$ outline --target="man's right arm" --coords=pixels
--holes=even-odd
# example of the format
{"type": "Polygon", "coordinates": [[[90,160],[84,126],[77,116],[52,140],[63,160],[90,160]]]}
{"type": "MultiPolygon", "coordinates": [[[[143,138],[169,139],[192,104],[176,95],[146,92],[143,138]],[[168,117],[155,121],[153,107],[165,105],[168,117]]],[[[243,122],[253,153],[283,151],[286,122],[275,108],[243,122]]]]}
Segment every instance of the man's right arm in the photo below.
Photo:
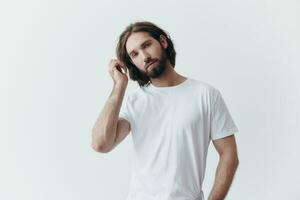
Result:
{"type": "Polygon", "coordinates": [[[122,118],[119,118],[119,114],[124,96],[125,92],[128,82],[127,71],[127,67],[120,60],[116,59],[110,59],[109,66],[108,70],[114,82],[114,86],[112,91],[104,107],[96,121],[96,122],[92,130],[92,146],[95,151],[99,152],[106,153],[110,151],[126,137],[130,131],[130,125],[128,121],[122,118]]]}
{"type": "Polygon", "coordinates": [[[108,99],[95,124],[92,131],[92,147],[96,152],[106,153],[112,150],[116,146],[127,136],[130,131],[130,125],[128,121],[122,118],[119,118],[119,114],[123,99],[126,88],[126,85],[122,84],[115,84],[112,92],[108,99]]]}

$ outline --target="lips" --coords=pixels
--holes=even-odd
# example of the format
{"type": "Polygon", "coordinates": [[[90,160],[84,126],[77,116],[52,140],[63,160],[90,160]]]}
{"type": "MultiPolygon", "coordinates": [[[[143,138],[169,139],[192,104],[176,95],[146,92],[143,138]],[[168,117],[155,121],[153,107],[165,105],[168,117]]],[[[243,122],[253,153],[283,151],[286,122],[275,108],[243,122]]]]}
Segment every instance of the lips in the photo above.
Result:
{"type": "Polygon", "coordinates": [[[154,61],[150,63],[147,67],[147,69],[154,63],[157,61],[154,61]]]}

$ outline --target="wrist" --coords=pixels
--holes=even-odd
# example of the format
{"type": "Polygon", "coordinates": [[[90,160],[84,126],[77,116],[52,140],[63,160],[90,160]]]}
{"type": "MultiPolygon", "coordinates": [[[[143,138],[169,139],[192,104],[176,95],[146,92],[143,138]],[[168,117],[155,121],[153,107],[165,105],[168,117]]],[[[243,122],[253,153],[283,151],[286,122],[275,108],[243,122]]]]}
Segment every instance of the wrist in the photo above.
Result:
{"type": "Polygon", "coordinates": [[[122,89],[126,88],[128,83],[124,81],[125,82],[121,81],[123,82],[116,82],[114,85],[115,88],[119,88],[122,89]]]}

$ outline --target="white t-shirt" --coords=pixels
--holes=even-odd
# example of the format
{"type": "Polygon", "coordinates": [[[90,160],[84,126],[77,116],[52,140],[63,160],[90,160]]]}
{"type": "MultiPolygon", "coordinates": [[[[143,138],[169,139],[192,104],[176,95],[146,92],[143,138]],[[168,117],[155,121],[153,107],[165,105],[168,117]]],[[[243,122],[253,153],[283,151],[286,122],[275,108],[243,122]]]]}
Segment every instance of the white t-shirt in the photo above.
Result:
{"type": "Polygon", "coordinates": [[[124,97],[119,116],[126,119],[130,122],[134,148],[132,176],[128,195],[126,200],[190,200],[201,199],[202,185],[205,172],[207,152],[210,140],[214,140],[234,134],[238,130],[233,120],[219,91],[211,85],[195,79],[189,78],[176,86],[166,87],[158,87],[151,84],[137,89],[128,95],[124,97]]]}

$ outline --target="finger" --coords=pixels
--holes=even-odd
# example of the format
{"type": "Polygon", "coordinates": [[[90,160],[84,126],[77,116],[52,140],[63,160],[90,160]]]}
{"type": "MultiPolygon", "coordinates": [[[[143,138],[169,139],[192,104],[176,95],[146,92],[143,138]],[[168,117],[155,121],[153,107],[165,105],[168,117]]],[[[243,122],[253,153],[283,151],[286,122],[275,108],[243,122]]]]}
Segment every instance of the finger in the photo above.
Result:
{"type": "Polygon", "coordinates": [[[127,71],[127,67],[126,67],[120,62],[119,62],[115,65],[118,66],[120,70],[124,73],[128,72],[127,71]]]}
{"type": "Polygon", "coordinates": [[[125,74],[127,73],[127,67],[125,65],[121,65],[122,68],[125,74]]]}
{"type": "Polygon", "coordinates": [[[123,73],[122,66],[120,66],[119,64],[115,66],[117,67],[114,68],[116,68],[118,72],[123,73]]]}
{"type": "Polygon", "coordinates": [[[127,72],[127,68],[124,63],[120,60],[116,59],[111,59],[110,61],[110,65],[112,69],[116,68],[118,72],[126,74],[128,74],[127,72]]]}

